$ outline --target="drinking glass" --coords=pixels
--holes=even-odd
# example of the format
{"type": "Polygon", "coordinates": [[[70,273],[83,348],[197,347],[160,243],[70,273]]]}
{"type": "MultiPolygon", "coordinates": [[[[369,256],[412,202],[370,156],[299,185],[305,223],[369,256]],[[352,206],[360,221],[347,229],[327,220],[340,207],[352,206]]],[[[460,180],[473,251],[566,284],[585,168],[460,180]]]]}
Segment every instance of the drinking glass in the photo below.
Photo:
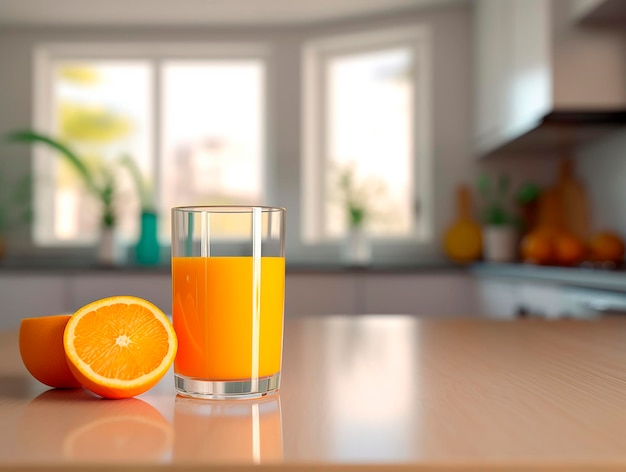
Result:
{"type": "Polygon", "coordinates": [[[254,206],[190,206],[172,208],[172,274],[173,320],[179,343],[177,355],[174,363],[175,385],[179,395],[213,399],[260,397],[279,390],[282,353],[285,268],[285,208],[254,206]]]}

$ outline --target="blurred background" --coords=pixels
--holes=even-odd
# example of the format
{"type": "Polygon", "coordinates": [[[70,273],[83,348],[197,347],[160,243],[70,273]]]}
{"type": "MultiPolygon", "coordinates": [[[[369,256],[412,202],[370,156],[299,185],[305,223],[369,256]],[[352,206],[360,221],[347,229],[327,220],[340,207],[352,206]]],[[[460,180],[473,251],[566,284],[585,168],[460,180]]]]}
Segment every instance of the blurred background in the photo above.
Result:
{"type": "Polygon", "coordinates": [[[626,312],[626,274],[623,270],[626,217],[626,2],[615,0],[355,0],[350,2],[266,0],[112,0],[95,4],[71,0],[0,0],[0,296],[4,302],[0,327],[16,326],[22,316],[71,311],[96,298],[120,293],[142,296],[170,312],[170,210],[172,206],[211,204],[276,205],[288,208],[286,316],[343,313],[407,313],[425,316],[541,317],[546,318],[613,316],[626,312]]]}

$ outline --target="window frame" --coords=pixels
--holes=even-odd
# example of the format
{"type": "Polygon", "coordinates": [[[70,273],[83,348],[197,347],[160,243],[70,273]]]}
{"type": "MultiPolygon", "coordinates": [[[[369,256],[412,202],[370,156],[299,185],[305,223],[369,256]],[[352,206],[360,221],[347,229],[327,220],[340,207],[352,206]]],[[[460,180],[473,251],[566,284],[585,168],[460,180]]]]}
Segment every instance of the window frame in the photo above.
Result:
{"type": "Polygon", "coordinates": [[[303,47],[302,64],[303,86],[301,183],[303,191],[301,201],[300,238],[303,246],[337,245],[337,239],[324,237],[322,228],[325,200],[325,165],[327,158],[324,154],[327,145],[324,121],[327,92],[324,77],[330,60],[339,56],[402,47],[410,50],[414,58],[411,76],[413,80],[413,117],[414,125],[413,144],[413,179],[416,184],[413,199],[413,205],[416,218],[412,233],[402,238],[387,238],[377,237],[373,239],[376,245],[385,247],[396,246],[406,253],[417,246],[432,243],[434,232],[432,174],[432,89],[431,36],[429,28],[424,25],[412,25],[403,27],[358,32],[314,39],[305,43],[303,47]]]}
{"type": "MultiPolygon", "coordinates": [[[[267,42],[216,42],[148,42],[73,42],[63,43],[47,42],[35,46],[33,56],[33,96],[32,125],[35,130],[49,132],[51,123],[53,100],[53,73],[55,61],[63,60],[72,61],[121,61],[128,60],[149,62],[152,92],[151,109],[153,118],[149,124],[151,139],[149,146],[153,154],[155,188],[160,190],[162,183],[162,142],[159,131],[162,127],[161,116],[162,103],[161,96],[162,87],[160,69],[163,62],[182,60],[257,60],[262,64],[263,115],[262,120],[264,143],[262,150],[263,158],[263,203],[275,201],[276,196],[275,157],[272,123],[273,109],[273,50],[267,42]]],[[[93,246],[97,241],[42,241],[34,221],[30,233],[35,247],[42,251],[63,248],[70,250],[93,246]]],[[[37,174],[50,175],[54,164],[49,155],[50,151],[42,146],[34,146],[31,159],[33,172],[37,174]]],[[[36,211],[52,203],[49,198],[55,184],[49,183],[47,188],[43,189],[44,184],[33,185],[33,207],[36,211]]],[[[46,219],[43,224],[52,227],[53,211],[36,213],[37,220],[46,219]]],[[[160,192],[156,191],[157,207],[159,206],[160,192]]]]}

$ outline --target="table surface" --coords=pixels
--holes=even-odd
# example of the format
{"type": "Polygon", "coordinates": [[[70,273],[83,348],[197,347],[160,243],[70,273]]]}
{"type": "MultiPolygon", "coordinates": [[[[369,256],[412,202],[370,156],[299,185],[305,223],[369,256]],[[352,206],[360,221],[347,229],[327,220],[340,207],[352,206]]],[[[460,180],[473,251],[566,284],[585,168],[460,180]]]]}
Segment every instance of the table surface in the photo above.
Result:
{"type": "Polygon", "coordinates": [[[51,390],[30,377],[19,359],[16,331],[0,333],[0,469],[19,466],[34,469],[55,466],[83,469],[88,462],[94,469],[156,464],[175,470],[209,469],[227,464],[281,468],[332,470],[374,464],[376,469],[459,470],[525,470],[626,470],[626,319],[608,318],[592,321],[502,321],[473,319],[425,320],[413,316],[340,316],[291,319],[286,322],[282,387],[279,394],[257,401],[226,402],[186,399],[175,395],[172,371],[150,392],[127,400],[102,400],[82,390],[51,390]]]}

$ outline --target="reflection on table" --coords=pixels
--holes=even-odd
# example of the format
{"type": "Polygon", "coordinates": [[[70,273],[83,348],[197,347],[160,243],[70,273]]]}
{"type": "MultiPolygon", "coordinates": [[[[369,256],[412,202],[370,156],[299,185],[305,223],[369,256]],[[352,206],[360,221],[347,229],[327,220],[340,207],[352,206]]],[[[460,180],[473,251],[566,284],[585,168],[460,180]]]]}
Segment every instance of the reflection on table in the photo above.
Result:
{"type": "Polygon", "coordinates": [[[61,390],[52,389],[44,392],[27,404],[18,420],[17,431],[17,438],[20,455],[31,460],[48,462],[81,461],[112,463],[150,463],[167,461],[170,455],[174,437],[174,432],[172,426],[157,409],[141,399],[131,398],[114,401],[97,398],[83,389],[61,390]]]}
{"type": "Polygon", "coordinates": [[[261,463],[279,461],[283,455],[280,395],[254,400],[228,401],[210,401],[175,396],[173,423],[169,421],[151,404],[139,398],[116,400],[99,399],[82,389],[66,390],[51,389],[42,393],[28,403],[18,418],[16,432],[17,450],[12,452],[20,459],[32,462],[59,463],[68,462],[129,463],[168,463],[172,460],[219,463],[261,463]]]}
{"type": "Polygon", "coordinates": [[[230,463],[241,462],[257,464],[281,460],[283,455],[281,409],[279,394],[259,400],[211,401],[176,396],[174,410],[174,425],[176,433],[174,444],[174,459],[189,460],[196,462],[230,463]]]}

